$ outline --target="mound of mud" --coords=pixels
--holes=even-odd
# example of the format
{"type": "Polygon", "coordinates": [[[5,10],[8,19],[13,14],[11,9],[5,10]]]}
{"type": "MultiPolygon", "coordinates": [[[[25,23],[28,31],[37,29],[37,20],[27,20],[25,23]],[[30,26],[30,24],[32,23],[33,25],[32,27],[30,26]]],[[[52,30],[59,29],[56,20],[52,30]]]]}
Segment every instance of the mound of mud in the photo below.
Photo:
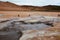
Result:
{"type": "Polygon", "coordinates": [[[60,40],[60,28],[54,27],[50,28],[48,28],[44,30],[37,31],[33,31],[33,29],[30,33],[29,31],[28,34],[24,34],[21,38],[20,40],[60,40]],[[27,38],[27,36],[28,36],[28,37],[27,38]]]}

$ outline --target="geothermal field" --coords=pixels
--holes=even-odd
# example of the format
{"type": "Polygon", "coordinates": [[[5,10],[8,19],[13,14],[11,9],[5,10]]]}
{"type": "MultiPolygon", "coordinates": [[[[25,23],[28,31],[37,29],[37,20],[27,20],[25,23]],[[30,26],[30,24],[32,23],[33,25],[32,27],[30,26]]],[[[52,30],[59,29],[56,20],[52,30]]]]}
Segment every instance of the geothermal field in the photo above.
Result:
{"type": "MultiPolygon", "coordinates": [[[[14,4],[17,3],[19,2],[20,4],[20,2],[16,0],[16,2],[14,2],[16,3],[12,2],[14,0],[10,0],[10,2],[4,0],[4,1],[1,0],[0,3],[0,40],[60,40],[60,6],[54,5],[50,5],[40,6],[26,5],[22,5],[18,4],[20,5],[14,4]]],[[[37,1],[38,4],[41,3],[39,4],[44,3],[44,1],[40,3],[41,2],[37,1]]]]}
{"type": "MultiPolygon", "coordinates": [[[[34,11],[0,11],[0,29],[1,29],[1,31],[7,31],[7,34],[6,34],[6,32],[4,32],[4,33],[3,32],[0,32],[1,35],[7,35],[8,34],[8,35],[14,34],[15,35],[15,37],[13,36],[12,39],[9,40],[12,40],[13,39],[14,40],[15,39],[15,40],[18,39],[18,40],[56,40],[57,39],[60,40],[60,36],[59,36],[60,34],[59,33],[60,32],[60,17],[58,16],[60,14],[60,12],[39,12],[39,11],[36,11],[34,12],[34,11]],[[22,31],[19,34],[17,34],[17,31],[19,32],[19,31],[22,31]],[[9,31],[13,31],[9,33],[9,31]],[[15,38],[15,37],[19,37],[19,38],[15,38]],[[20,36],[17,35],[20,35],[20,36]],[[15,32],[14,32],[15,31],[15,32]],[[21,33],[22,32],[22,33],[21,33]],[[2,33],[3,33],[3,34],[2,33]],[[20,38],[21,37],[21,38],[20,38]]],[[[9,39],[9,36],[8,36],[8,39],[9,39]]],[[[2,37],[1,38],[2,38],[2,37]]],[[[5,38],[4,39],[5,39],[5,38]]],[[[3,39],[2,39],[3,40],[3,39]]],[[[6,40],[7,40],[7,39],[6,40]]]]}

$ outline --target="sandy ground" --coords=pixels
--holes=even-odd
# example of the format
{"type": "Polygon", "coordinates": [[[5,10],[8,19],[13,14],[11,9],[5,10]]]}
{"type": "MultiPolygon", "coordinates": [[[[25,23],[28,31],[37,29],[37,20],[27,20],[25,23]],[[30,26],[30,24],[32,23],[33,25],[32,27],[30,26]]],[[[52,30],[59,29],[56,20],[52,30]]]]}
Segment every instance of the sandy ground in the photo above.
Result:
{"type": "Polygon", "coordinates": [[[1,13],[0,18],[9,18],[14,17],[18,17],[19,14],[19,17],[28,17],[32,15],[37,15],[50,16],[58,16],[56,15],[60,14],[60,12],[44,12],[32,11],[0,11],[0,15],[1,13]]]}

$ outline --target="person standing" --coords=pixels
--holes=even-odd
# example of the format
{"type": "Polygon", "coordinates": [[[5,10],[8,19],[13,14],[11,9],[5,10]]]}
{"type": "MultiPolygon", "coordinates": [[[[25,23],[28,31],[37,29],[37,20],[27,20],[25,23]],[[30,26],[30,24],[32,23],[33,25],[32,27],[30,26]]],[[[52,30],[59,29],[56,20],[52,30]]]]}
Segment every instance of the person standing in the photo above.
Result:
{"type": "Polygon", "coordinates": [[[20,17],[19,13],[18,16],[19,17],[20,17]]]}

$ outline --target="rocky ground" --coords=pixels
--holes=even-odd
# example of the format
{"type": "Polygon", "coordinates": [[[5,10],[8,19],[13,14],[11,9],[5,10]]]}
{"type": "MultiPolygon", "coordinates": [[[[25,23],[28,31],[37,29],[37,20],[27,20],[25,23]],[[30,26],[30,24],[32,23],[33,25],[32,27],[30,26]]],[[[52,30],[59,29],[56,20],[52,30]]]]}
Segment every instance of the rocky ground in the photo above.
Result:
{"type": "MultiPolygon", "coordinates": [[[[52,20],[53,18],[51,19],[51,22],[50,19],[47,19],[47,17],[38,17],[38,18],[36,16],[32,16],[31,18],[30,17],[27,17],[27,18],[23,18],[22,19],[21,18],[19,19],[19,18],[12,18],[8,20],[4,20],[0,22],[0,29],[4,28],[4,27],[7,28],[7,30],[5,29],[6,31],[12,31],[13,29],[14,31],[19,31],[19,30],[22,31],[23,34],[23,36],[20,38],[20,40],[57,40],[58,39],[59,40],[60,36],[59,36],[60,35],[59,32],[60,32],[59,30],[60,30],[60,27],[59,27],[60,25],[59,24],[60,24],[60,22],[59,22],[60,20],[58,20],[59,18],[58,19],[55,19],[55,17],[54,17],[54,20],[52,20]],[[51,24],[48,24],[48,23],[53,23],[53,27],[52,26],[50,26],[51,24]],[[38,19],[41,18],[41,19],[38,19]],[[33,19],[35,19],[33,20],[33,19]],[[46,19],[44,20],[44,19],[46,19]],[[46,21],[46,20],[48,20],[46,21]],[[32,22],[34,22],[32,23],[32,22]],[[11,29],[11,28],[13,28],[11,29]],[[37,19],[36,19],[37,18],[37,19]],[[43,21],[42,20],[43,20],[43,21]],[[46,24],[47,23],[47,24],[46,24]],[[16,28],[16,29],[15,29],[16,28]],[[42,29],[43,29],[43,30],[42,29]],[[57,38],[56,38],[57,37],[57,38]]],[[[51,17],[50,17],[51,18],[51,17]]],[[[18,34],[19,35],[19,34],[18,34]]]]}

